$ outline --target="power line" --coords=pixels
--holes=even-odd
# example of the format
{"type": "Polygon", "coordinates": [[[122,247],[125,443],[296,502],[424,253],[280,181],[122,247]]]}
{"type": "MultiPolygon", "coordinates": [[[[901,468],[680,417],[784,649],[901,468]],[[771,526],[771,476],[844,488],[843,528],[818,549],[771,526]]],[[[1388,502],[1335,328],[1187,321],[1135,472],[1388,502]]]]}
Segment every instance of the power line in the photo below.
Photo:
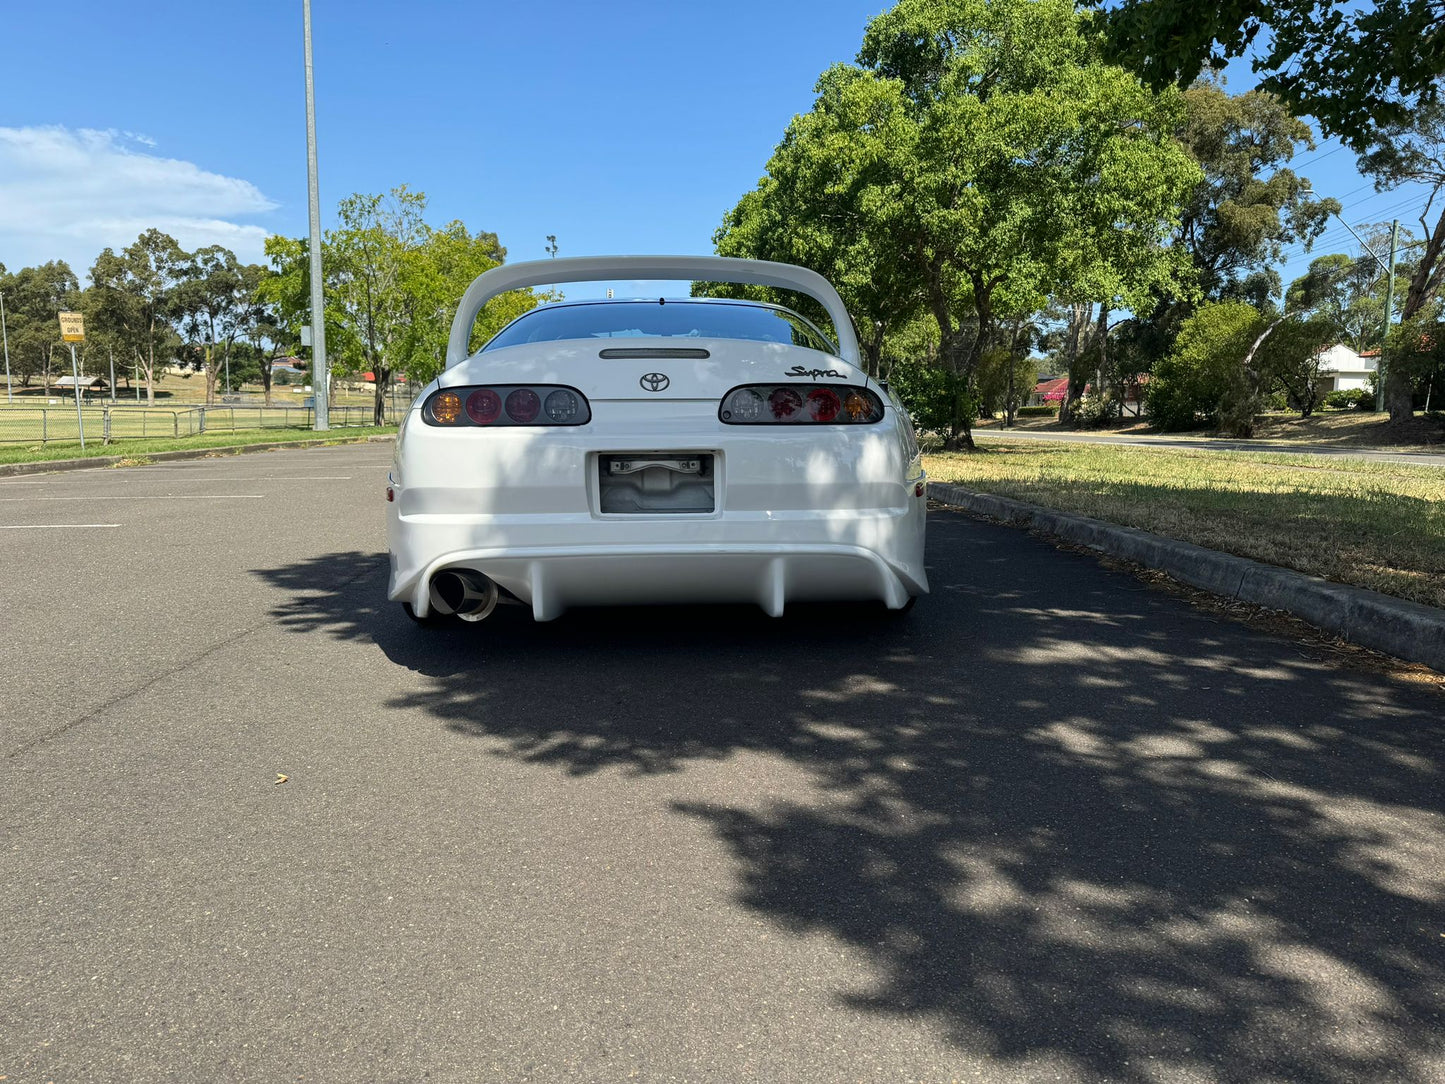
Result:
{"type": "Polygon", "coordinates": [[[1296,170],[1315,164],[1345,149],[1346,149],[1342,144],[1331,149],[1313,154],[1309,157],[1297,163],[1292,162],[1288,163],[1289,168],[1296,170]]]}

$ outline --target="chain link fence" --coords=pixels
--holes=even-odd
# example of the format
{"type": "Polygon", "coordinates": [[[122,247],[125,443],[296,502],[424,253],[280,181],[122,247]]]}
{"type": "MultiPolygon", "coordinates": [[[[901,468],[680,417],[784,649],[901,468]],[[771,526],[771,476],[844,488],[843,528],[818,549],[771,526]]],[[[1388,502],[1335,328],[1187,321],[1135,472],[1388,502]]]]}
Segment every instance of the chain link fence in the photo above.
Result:
{"type": "MultiPolygon", "coordinates": [[[[136,439],[180,439],[207,433],[265,430],[310,430],[314,421],[313,407],[292,405],[277,406],[225,404],[210,406],[173,406],[161,407],[90,401],[83,403],[79,420],[74,400],[54,399],[41,405],[0,404],[0,443],[23,443],[41,445],[53,442],[79,442],[82,423],[86,440],[106,443],[136,439]]],[[[331,405],[328,415],[331,428],[372,426],[375,413],[371,405],[331,405]]],[[[385,400],[385,423],[395,425],[410,406],[410,397],[399,395],[385,400]]]]}

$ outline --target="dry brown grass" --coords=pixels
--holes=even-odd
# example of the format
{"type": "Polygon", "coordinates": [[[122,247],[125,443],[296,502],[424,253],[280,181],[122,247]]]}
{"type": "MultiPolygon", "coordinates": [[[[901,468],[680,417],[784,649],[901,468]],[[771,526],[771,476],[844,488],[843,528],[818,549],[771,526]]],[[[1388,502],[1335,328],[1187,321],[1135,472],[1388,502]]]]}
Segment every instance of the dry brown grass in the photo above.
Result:
{"type": "MultiPolygon", "coordinates": [[[[1392,425],[1387,416],[1379,413],[1347,410],[1318,412],[1309,419],[1301,419],[1297,413],[1264,414],[1257,417],[1253,439],[1274,442],[1342,447],[1377,447],[1400,451],[1439,451],[1445,444],[1445,425],[1437,416],[1417,415],[1412,421],[1399,425],[1392,425]]],[[[1205,430],[1162,434],[1153,429],[1148,419],[1125,417],[1100,430],[1082,431],[1123,434],[1131,436],[1150,435],[1166,436],[1173,440],[1196,440],[1203,446],[1220,437],[1205,430]]],[[[1033,431],[1080,432],[1069,426],[1061,426],[1055,417],[1029,417],[1017,419],[1016,428],[1033,431]]],[[[998,418],[978,423],[976,428],[992,432],[1004,432],[998,418]]]]}

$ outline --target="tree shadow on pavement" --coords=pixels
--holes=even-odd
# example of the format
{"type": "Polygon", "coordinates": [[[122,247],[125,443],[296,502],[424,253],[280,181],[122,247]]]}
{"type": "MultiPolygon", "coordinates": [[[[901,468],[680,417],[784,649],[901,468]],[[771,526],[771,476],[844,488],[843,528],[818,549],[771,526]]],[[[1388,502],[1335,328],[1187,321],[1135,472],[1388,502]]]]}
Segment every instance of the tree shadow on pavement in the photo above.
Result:
{"type": "Polygon", "coordinates": [[[579,611],[545,626],[514,610],[483,624],[437,633],[415,627],[381,595],[385,567],[373,554],[339,554],[259,574],[291,593],[276,615],[293,629],[372,643],[421,682],[390,705],[431,716],[497,754],[575,774],[683,771],[690,762],[752,751],[802,767],[815,787],[788,800],[753,793],[740,771],[734,802],[677,802],[676,813],[705,823],[735,856],[739,902],[793,931],[827,933],[873,961],[876,983],[836,994],[856,1011],[937,1022],[963,1048],[1030,1071],[1089,1081],[1438,1081],[1445,1072],[1445,918],[1445,791],[1438,766],[1445,697],[1323,662],[1299,645],[1212,618],[1080,555],[1060,552],[1021,533],[942,513],[930,523],[931,596],[902,621],[838,607],[799,608],[780,622],[736,608],[579,611]]]}

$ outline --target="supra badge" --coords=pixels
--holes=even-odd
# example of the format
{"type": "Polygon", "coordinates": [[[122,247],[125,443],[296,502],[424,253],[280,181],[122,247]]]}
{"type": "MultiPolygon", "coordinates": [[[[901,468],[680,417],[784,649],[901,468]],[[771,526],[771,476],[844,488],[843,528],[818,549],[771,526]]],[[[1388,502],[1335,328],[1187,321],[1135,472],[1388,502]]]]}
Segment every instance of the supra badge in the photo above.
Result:
{"type": "Polygon", "coordinates": [[[646,373],[640,377],[639,383],[642,388],[650,392],[659,392],[667,388],[670,383],[669,377],[663,373],[646,373]]]}

